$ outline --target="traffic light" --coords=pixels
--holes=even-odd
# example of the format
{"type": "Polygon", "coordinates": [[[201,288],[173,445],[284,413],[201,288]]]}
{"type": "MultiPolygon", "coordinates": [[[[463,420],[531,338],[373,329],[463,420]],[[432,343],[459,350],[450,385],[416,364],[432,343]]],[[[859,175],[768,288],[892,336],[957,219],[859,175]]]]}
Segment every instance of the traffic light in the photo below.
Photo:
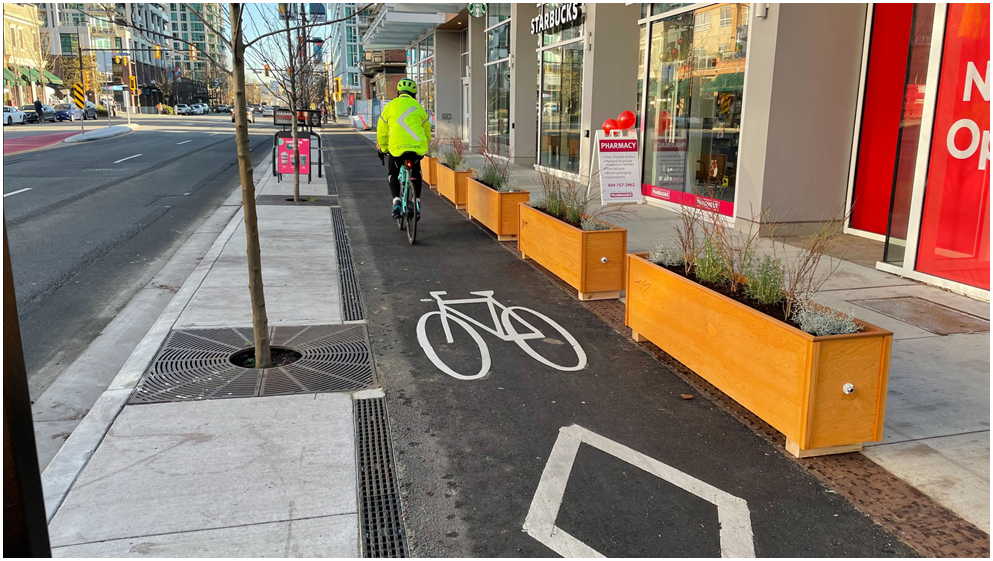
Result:
{"type": "Polygon", "coordinates": [[[264,67],[264,75],[265,77],[269,77],[270,75],[270,68],[268,64],[265,64],[264,67]]]}
{"type": "Polygon", "coordinates": [[[156,44],[153,48],[154,52],[154,58],[157,59],[161,59],[162,57],[161,47],[157,45],[156,44]]]}
{"type": "Polygon", "coordinates": [[[130,82],[130,88],[132,95],[137,95],[137,87],[136,78],[133,74],[129,76],[130,82]]]}
{"type": "Polygon", "coordinates": [[[195,46],[194,45],[190,45],[190,60],[192,61],[196,61],[197,59],[197,50],[195,46]]]}
{"type": "Polygon", "coordinates": [[[339,103],[342,99],[342,84],[341,77],[334,77],[334,85],[335,89],[334,94],[334,100],[339,103]]]}
{"type": "Polygon", "coordinates": [[[89,90],[89,71],[87,70],[83,70],[82,75],[83,73],[83,80],[84,90],[89,90]]]}

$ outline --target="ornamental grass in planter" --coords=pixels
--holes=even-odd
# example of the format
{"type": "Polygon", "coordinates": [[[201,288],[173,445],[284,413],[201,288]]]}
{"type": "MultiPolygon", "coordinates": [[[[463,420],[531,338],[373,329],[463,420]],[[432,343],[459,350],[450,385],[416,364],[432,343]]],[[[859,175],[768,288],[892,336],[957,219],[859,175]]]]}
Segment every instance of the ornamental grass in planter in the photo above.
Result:
{"type": "Polygon", "coordinates": [[[626,251],[627,230],[615,226],[604,220],[605,216],[624,212],[620,207],[592,209],[595,196],[588,196],[586,187],[578,183],[541,171],[539,178],[541,190],[532,194],[530,205],[519,204],[518,248],[524,259],[533,259],[577,290],[579,300],[618,299],[624,283],[624,255],[626,251]]]}
{"type": "Polygon", "coordinates": [[[521,203],[528,204],[531,195],[526,191],[515,189],[511,182],[509,168],[509,161],[498,158],[490,152],[488,138],[484,134],[480,138],[480,153],[486,158],[481,170],[474,170],[473,177],[467,181],[467,204],[466,211],[470,219],[475,219],[497,235],[499,241],[516,240],[518,236],[519,216],[518,208],[521,203]]]}
{"type": "Polygon", "coordinates": [[[460,209],[465,208],[467,202],[466,193],[468,180],[471,175],[471,171],[463,158],[464,144],[461,139],[455,138],[450,140],[448,149],[442,153],[441,158],[437,165],[437,182],[438,192],[453,203],[460,209]]]}
{"type": "Polygon", "coordinates": [[[812,297],[837,267],[832,261],[823,273],[817,268],[839,233],[844,220],[833,220],[823,225],[792,260],[779,259],[780,247],[761,259],[756,256],[757,235],[735,232],[720,219],[685,207],[676,243],[649,253],[627,255],[626,320],[636,341],[649,340],[787,436],[787,451],[801,457],[861,450],[862,442],[882,440],[892,333],[844,314],[813,303],[812,297]],[[695,236],[700,228],[705,232],[702,241],[695,236]]]}

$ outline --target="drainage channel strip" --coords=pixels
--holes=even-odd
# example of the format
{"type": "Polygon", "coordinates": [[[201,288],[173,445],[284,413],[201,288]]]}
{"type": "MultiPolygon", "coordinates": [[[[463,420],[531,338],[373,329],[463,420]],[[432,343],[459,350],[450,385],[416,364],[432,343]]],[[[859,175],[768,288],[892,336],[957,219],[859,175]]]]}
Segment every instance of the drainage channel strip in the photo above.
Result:
{"type": "Polygon", "coordinates": [[[351,254],[341,207],[330,207],[333,224],[342,297],[343,317],[344,321],[363,321],[364,316],[357,279],[351,254]]]}
{"type": "Polygon", "coordinates": [[[355,400],[355,419],[361,518],[362,556],[366,558],[396,558],[409,556],[405,530],[403,523],[402,509],[391,441],[391,435],[385,398],[355,400]]]}

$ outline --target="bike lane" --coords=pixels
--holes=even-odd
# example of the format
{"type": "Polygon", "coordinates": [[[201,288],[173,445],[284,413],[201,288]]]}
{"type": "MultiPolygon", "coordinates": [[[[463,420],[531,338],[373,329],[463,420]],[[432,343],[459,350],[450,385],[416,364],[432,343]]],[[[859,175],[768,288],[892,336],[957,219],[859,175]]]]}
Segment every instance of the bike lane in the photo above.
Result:
{"type": "MultiPolygon", "coordinates": [[[[704,399],[682,399],[695,391],[530,265],[518,258],[425,187],[416,247],[411,247],[389,216],[389,195],[384,172],[371,145],[357,134],[334,128],[324,134],[353,253],[380,380],[386,390],[408,533],[413,556],[434,556],[664,556],[914,556],[912,550],[714,404],[704,399]],[[431,361],[418,338],[418,320],[429,313],[422,330],[432,350],[455,372],[472,376],[483,365],[478,341],[457,322],[450,323],[454,344],[446,344],[437,300],[429,293],[445,290],[444,300],[481,298],[470,292],[491,291],[498,319],[503,306],[522,306],[548,317],[574,338],[589,361],[581,371],[563,371],[537,361],[510,338],[502,322],[495,323],[486,304],[449,305],[479,322],[467,321],[487,348],[491,363],[487,376],[468,381],[446,374],[431,361]]],[[[573,366],[579,360],[568,339],[527,311],[518,314],[546,336],[526,343],[554,363],[573,366]]],[[[511,323],[522,334],[525,325],[511,323]]]]}

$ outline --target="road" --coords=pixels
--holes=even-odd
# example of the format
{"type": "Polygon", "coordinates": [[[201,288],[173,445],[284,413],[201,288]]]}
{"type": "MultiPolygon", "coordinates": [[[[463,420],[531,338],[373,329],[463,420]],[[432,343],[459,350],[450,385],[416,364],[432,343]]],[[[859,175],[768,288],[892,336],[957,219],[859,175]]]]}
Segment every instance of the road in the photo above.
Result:
{"type": "Polygon", "coordinates": [[[416,246],[411,246],[390,218],[384,172],[370,145],[356,134],[326,131],[324,135],[355,262],[380,383],[385,387],[406,524],[413,557],[582,557],[598,553],[611,557],[701,557],[914,556],[914,551],[711,401],[682,398],[697,392],[544,275],[425,188],[416,246]],[[492,290],[492,301],[450,305],[476,322],[450,323],[454,342],[446,344],[437,303],[431,292],[445,291],[444,299],[470,299],[492,290]],[[515,344],[506,323],[498,324],[502,306],[525,306],[506,318],[520,334],[528,329],[517,317],[540,329],[545,338],[515,344]],[[487,376],[462,380],[438,368],[424,348],[425,341],[454,372],[469,375],[479,373],[486,347],[491,363],[487,376]],[[584,369],[567,370],[579,364],[577,346],[587,357],[584,369]],[[537,360],[522,346],[526,345],[558,367],[537,360]]]}
{"type": "MultiPolygon", "coordinates": [[[[122,137],[78,144],[61,144],[3,158],[3,201],[22,336],[32,398],[37,397],[86,347],[239,183],[233,129],[229,116],[145,116],[131,117],[141,128],[122,137]]],[[[79,122],[4,127],[4,139],[77,131],[79,122]]],[[[250,126],[254,162],[266,157],[274,127],[261,123],[250,126]]],[[[86,122],[87,128],[106,125],[105,120],[86,122]]],[[[127,121],[116,117],[114,125],[127,121]]]]}

